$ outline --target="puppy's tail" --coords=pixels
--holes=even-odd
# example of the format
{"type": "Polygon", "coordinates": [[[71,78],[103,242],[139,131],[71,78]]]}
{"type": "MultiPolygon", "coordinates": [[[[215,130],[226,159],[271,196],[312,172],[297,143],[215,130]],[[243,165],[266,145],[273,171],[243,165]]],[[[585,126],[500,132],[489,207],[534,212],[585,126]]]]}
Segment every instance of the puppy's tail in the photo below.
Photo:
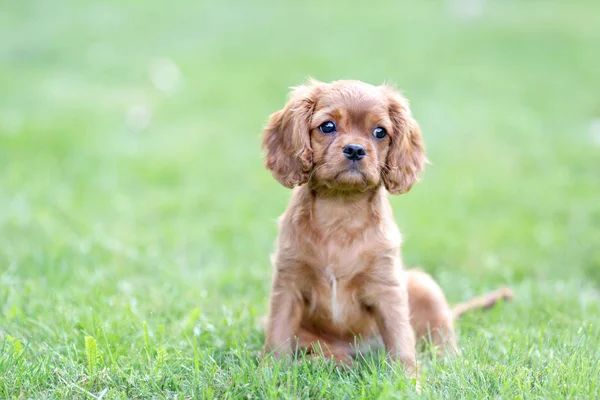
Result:
{"type": "Polygon", "coordinates": [[[502,287],[494,291],[488,293],[482,296],[476,297],[467,302],[457,304],[452,308],[453,317],[455,320],[461,317],[465,313],[477,309],[486,309],[491,307],[501,300],[510,301],[513,297],[513,293],[511,289],[507,287],[502,287]]]}

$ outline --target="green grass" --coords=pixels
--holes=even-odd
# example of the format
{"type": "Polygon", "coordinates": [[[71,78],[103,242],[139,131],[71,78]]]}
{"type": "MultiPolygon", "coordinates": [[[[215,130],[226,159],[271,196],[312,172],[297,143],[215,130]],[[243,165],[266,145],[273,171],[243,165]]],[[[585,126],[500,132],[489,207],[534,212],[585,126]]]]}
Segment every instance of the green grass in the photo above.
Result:
{"type": "Polygon", "coordinates": [[[262,167],[258,136],[268,114],[284,105],[287,88],[310,76],[325,80],[352,78],[375,83],[391,80],[403,88],[421,125],[432,164],[410,194],[391,199],[405,240],[404,254],[407,265],[421,265],[437,278],[452,303],[504,284],[514,287],[516,300],[488,312],[470,314],[458,323],[462,358],[435,361],[423,356],[423,398],[599,398],[600,390],[600,135],[590,127],[600,118],[600,4],[596,1],[487,1],[481,15],[471,19],[456,16],[449,1],[305,2],[265,1],[212,2],[184,0],[173,2],[6,1],[0,14],[0,398],[389,398],[418,396],[400,369],[375,355],[348,372],[322,363],[259,365],[256,357],[264,338],[256,319],[265,313],[271,273],[268,260],[276,235],[275,218],[285,209],[289,194],[262,167]],[[182,78],[178,91],[164,94],[148,77],[149,64],[166,57],[178,65],[182,78]],[[141,105],[152,114],[147,127],[126,125],[127,110],[141,105]]]}

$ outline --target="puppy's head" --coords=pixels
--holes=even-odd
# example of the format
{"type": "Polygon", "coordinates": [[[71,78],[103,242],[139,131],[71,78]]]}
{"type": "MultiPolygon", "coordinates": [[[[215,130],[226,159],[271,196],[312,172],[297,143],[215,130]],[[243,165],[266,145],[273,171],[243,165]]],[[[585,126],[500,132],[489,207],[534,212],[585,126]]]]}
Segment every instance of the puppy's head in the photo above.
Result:
{"type": "Polygon", "coordinates": [[[289,101],[283,110],[273,113],[264,131],[263,148],[266,152],[266,166],[280,183],[289,188],[309,182],[313,185],[346,192],[365,191],[383,184],[391,194],[406,193],[416,180],[425,162],[424,146],[418,125],[411,115],[407,100],[389,86],[374,86],[358,81],[337,81],[330,83],[311,81],[307,85],[298,87],[293,90],[289,101]]]}

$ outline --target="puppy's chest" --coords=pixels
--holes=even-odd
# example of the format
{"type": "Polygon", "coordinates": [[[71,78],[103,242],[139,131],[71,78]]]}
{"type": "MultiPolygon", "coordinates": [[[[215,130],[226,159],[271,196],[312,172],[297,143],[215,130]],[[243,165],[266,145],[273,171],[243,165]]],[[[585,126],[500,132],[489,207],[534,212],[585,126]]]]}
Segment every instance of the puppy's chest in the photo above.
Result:
{"type": "Polygon", "coordinates": [[[315,273],[312,280],[305,286],[303,292],[307,305],[308,315],[320,319],[330,319],[335,325],[342,326],[349,324],[362,313],[363,306],[360,299],[360,286],[352,276],[344,275],[338,276],[333,265],[327,265],[315,273]]]}
{"type": "Polygon", "coordinates": [[[361,293],[366,283],[371,257],[357,248],[341,248],[337,246],[328,246],[324,244],[309,257],[307,266],[310,270],[309,277],[306,281],[302,291],[308,306],[308,314],[320,318],[328,318],[336,325],[341,327],[350,324],[355,320],[362,317],[365,308],[361,300],[361,293]]]}

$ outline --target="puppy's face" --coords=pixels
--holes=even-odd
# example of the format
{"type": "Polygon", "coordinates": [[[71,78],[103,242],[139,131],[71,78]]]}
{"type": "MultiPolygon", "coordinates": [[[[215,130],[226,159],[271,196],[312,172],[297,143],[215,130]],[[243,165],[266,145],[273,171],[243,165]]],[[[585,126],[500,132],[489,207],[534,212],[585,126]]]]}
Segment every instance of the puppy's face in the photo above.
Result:
{"type": "Polygon", "coordinates": [[[295,89],[286,107],[272,115],[264,135],[263,146],[267,151],[266,166],[283,185],[290,187],[310,181],[313,185],[346,192],[365,191],[383,184],[392,193],[402,193],[409,190],[423,166],[425,159],[422,141],[418,126],[410,114],[406,100],[396,92],[385,86],[373,86],[357,81],[337,81],[329,84],[316,82],[295,89]]]}
{"type": "Polygon", "coordinates": [[[310,125],[310,140],[313,156],[313,178],[315,184],[343,191],[363,191],[377,186],[381,183],[382,175],[390,146],[390,137],[388,132],[394,132],[388,112],[388,103],[383,91],[378,88],[358,82],[352,83],[335,83],[325,88],[321,93],[315,105],[310,125]]]}

